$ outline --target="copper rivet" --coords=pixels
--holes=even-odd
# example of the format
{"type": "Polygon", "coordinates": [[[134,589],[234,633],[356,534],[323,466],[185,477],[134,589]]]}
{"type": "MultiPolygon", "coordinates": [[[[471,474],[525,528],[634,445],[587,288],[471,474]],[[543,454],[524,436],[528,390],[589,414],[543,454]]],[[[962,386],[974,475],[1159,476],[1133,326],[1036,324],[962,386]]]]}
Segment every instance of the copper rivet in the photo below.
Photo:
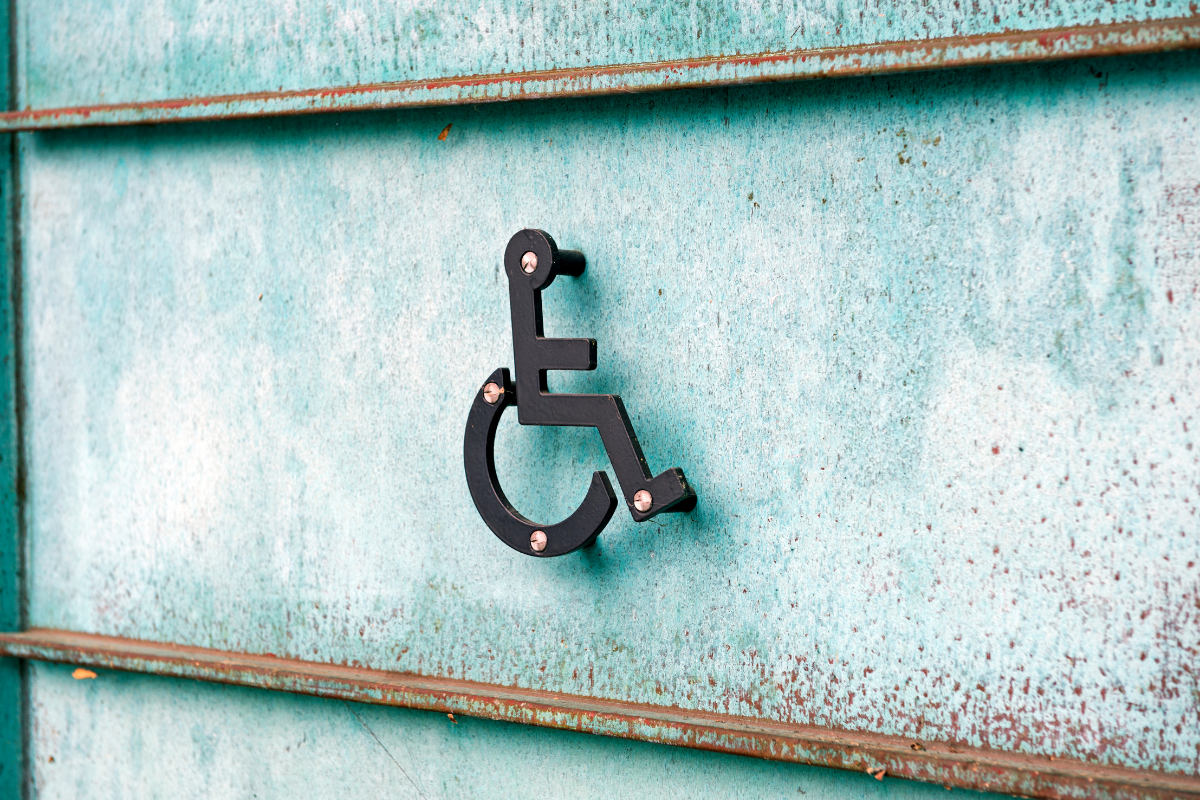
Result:
{"type": "Polygon", "coordinates": [[[538,259],[536,253],[529,251],[522,256],[521,263],[521,267],[526,274],[531,274],[536,271],[538,264],[538,259]]]}
{"type": "Polygon", "coordinates": [[[547,543],[547,536],[543,531],[539,530],[532,533],[530,539],[531,548],[536,552],[541,552],[545,550],[547,543]]]}
{"type": "Polygon", "coordinates": [[[494,405],[498,400],[501,394],[502,390],[495,382],[488,382],[483,388],[483,395],[486,402],[494,405]]]}
{"type": "Polygon", "coordinates": [[[645,489],[636,492],[634,496],[634,507],[639,513],[644,513],[651,508],[653,501],[651,494],[645,489]]]}

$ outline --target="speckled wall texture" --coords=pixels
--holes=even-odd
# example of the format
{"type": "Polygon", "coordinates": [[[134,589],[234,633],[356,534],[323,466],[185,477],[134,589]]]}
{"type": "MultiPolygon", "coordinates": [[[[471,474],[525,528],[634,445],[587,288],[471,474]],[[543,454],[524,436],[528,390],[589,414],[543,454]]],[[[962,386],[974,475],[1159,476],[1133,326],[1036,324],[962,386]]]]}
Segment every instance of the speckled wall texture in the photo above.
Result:
{"type": "Polygon", "coordinates": [[[663,798],[729,799],[796,798],[803,800],[922,800],[956,798],[1000,800],[1000,796],[957,790],[949,796],[943,787],[829,770],[463,717],[452,721],[444,715],[102,671],[95,680],[73,681],[69,666],[35,664],[34,781],[38,798],[131,797],[210,798],[228,797],[450,800],[454,798],[558,799],[663,798]]]}
{"type": "MultiPolygon", "coordinates": [[[[31,624],[328,661],[1195,774],[1200,768],[1200,577],[1196,514],[1200,453],[1193,450],[1200,393],[1200,56],[1188,54],[812,84],[258,122],[25,135],[23,294],[31,624]],[[637,527],[622,510],[593,549],[548,562],[523,557],[502,546],[478,520],[463,479],[460,441],[477,384],[511,357],[502,247],[523,226],[541,227],[590,259],[583,279],[559,279],[544,297],[548,334],[597,338],[598,370],[551,375],[551,388],[620,392],[654,470],[681,465],[701,496],[697,511],[637,527]]],[[[570,511],[605,458],[592,431],[523,428],[507,419],[497,442],[501,479],[523,513],[547,519],[570,511]]],[[[231,703],[277,707],[249,691],[187,688],[205,697],[188,711],[210,721],[231,703]]],[[[75,691],[54,668],[38,668],[39,698],[75,691]]],[[[39,731],[74,728],[48,703],[34,708],[39,731]]],[[[381,721],[410,713],[371,709],[381,721]]]]}
{"type": "Polygon", "coordinates": [[[831,0],[692,0],[686,3],[619,3],[608,0],[336,0],[262,0],[252,4],[186,0],[15,0],[21,63],[18,86],[21,107],[47,108],[326,88],[490,74],[495,75],[821,49],[1086,26],[1198,17],[1192,0],[932,0],[864,0],[856,4],[831,0]]]}

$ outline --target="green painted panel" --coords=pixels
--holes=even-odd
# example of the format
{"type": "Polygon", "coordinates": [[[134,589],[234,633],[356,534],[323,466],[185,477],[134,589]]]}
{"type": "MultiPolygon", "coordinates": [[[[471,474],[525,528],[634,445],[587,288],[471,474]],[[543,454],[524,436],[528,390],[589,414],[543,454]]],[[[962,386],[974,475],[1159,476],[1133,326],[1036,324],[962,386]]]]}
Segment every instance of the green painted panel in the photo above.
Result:
{"type": "MultiPolygon", "coordinates": [[[[443,714],[395,709],[102,671],[95,680],[73,681],[69,666],[36,665],[31,696],[38,712],[32,740],[35,784],[38,798],[210,798],[214,797],[463,798],[693,798],[883,798],[905,800],[947,797],[942,787],[871,776],[468,718],[449,719],[443,714]]],[[[953,796],[985,800],[999,796],[956,790],[953,796]]]]}
{"type": "Polygon", "coordinates": [[[22,730],[24,695],[22,680],[21,663],[15,659],[0,659],[0,796],[6,800],[19,800],[22,796],[23,768],[23,746],[22,730]]]}
{"type": "MultiPolygon", "coordinates": [[[[16,240],[14,212],[19,208],[15,199],[16,187],[13,172],[13,135],[0,136],[0,629],[19,630],[23,628],[23,543],[18,496],[19,434],[17,416],[17,356],[16,335],[17,321],[13,303],[16,275],[14,260],[16,240]]],[[[23,765],[22,722],[24,711],[24,695],[21,664],[14,659],[0,659],[0,800],[17,800],[22,797],[23,765]]],[[[12,107],[10,72],[10,16],[4,12],[0,17],[0,102],[6,111],[12,107]]]]}
{"type": "MultiPolygon", "coordinates": [[[[1184,55],[803,85],[278,121],[31,135],[23,157],[27,227],[24,281],[32,624],[336,662],[1196,774],[1200,748],[1194,673],[1199,638],[1196,427],[1200,393],[1200,154],[1200,56],[1184,55]],[[547,333],[599,339],[596,373],[552,375],[552,386],[622,393],[654,470],[680,464],[701,495],[696,512],[638,527],[621,513],[592,550],[546,563],[509,552],[479,522],[464,485],[460,450],[467,409],[480,381],[512,358],[500,256],[511,233],[538,225],[590,258],[584,278],[557,281],[546,298],[547,333]]],[[[571,509],[605,460],[591,431],[522,428],[510,420],[499,436],[500,475],[523,512],[551,519],[571,509]]]]}
{"type": "MultiPolygon", "coordinates": [[[[1072,26],[1162,20],[1197,15],[1193,0],[976,0],[871,0],[856,4],[826,0],[697,0],[687,3],[534,2],[530,0],[432,0],[415,4],[372,0],[268,0],[251,4],[208,0],[17,0],[22,42],[21,108],[44,108],[313,89],[479,75],[495,75],[786,52],[1041,30],[1072,26]]],[[[728,69],[704,74],[706,80],[730,79],[728,69]]],[[[652,81],[670,83],[672,76],[658,73],[652,81]]]]}
{"type": "MultiPolygon", "coordinates": [[[[18,487],[19,444],[16,402],[17,373],[16,320],[13,303],[15,271],[13,265],[15,191],[12,169],[12,135],[0,137],[0,626],[5,630],[19,630],[24,627],[23,564],[23,548],[18,487]]],[[[0,800],[16,800],[20,797],[23,778],[22,722],[24,701],[21,665],[16,659],[0,659],[0,800]]]]}

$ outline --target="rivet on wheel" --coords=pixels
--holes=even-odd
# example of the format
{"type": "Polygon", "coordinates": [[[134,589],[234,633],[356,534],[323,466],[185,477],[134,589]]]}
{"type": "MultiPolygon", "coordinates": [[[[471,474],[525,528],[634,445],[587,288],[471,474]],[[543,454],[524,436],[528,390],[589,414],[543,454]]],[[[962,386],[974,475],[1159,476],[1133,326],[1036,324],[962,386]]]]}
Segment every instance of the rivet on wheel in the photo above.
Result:
{"type": "Polygon", "coordinates": [[[543,531],[537,530],[532,533],[530,539],[530,543],[532,550],[539,553],[544,551],[547,545],[547,536],[543,531]]]}

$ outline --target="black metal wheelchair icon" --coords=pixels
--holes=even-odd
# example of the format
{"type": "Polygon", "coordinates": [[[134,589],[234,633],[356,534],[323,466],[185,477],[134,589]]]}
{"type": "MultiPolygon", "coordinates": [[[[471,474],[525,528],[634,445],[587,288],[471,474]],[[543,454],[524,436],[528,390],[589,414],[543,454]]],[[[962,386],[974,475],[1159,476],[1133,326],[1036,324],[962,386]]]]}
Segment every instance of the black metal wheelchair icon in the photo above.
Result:
{"type": "Polygon", "coordinates": [[[523,554],[542,557],[558,556],[592,544],[614,514],[618,502],[607,474],[594,471],[589,489],[581,505],[567,519],[552,525],[537,524],[520,515],[507,500],[497,478],[494,461],[495,434],[505,407],[517,406],[519,423],[526,425],[593,427],[598,430],[632,517],[638,523],[662,513],[687,511],[695,508],[696,498],[681,469],[673,468],[652,477],[623,404],[619,396],[549,393],[545,376],[548,370],[594,370],[597,364],[595,339],[544,338],[540,293],[559,275],[582,276],[586,260],[581,252],[559,250],[550,234],[526,228],[514,235],[505,250],[504,267],[508,278],[516,378],[515,385],[507,369],[496,369],[477,392],[468,418],[464,442],[464,461],[469,490],[482,519],[501,541],[523,554]]]}

